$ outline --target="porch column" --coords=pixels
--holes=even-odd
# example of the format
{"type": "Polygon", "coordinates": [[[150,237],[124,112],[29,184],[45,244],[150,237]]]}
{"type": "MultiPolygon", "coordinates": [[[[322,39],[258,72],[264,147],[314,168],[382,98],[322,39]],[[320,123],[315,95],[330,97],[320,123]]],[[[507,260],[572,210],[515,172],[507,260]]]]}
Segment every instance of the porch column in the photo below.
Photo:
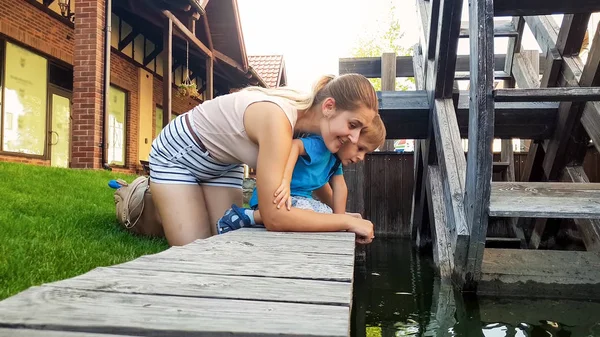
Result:
{"type": "Polygon", "coordinates": [[[163,69],[163,125],[165,126],[170,122],[172,113],[172,102],[173,62],[172,54],[173,46],[173,23],[170,17],[164,19],[165,25],[163,29],[163,50],[164,54],[163,69]]]}
{"type": "Polygon", "coordinates": [[[72,123],[72,168],[102,168],[102,146],[103,102],[104,54],[105,0],[75,0],[74,61],[72,123]]]}

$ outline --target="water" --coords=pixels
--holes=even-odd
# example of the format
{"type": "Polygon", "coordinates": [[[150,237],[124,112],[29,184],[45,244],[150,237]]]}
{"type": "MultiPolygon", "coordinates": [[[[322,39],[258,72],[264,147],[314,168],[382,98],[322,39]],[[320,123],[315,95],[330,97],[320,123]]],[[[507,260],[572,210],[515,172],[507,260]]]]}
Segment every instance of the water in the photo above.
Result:
{"type": "Polygon", "coordinates": [[[450,286],[441,283],[434,273],[433,262],[429,257],[413,253],[410,241],[397,239],[377,239],[367,247],[366,261],[357,263],[355,271],[354,292],[354,300],[351,329],[353,337],[398,336],[412,336],[539,337],[577,337],[600,336],[600,303],[566,300],[479,297],[456,294],[450,286]]]}

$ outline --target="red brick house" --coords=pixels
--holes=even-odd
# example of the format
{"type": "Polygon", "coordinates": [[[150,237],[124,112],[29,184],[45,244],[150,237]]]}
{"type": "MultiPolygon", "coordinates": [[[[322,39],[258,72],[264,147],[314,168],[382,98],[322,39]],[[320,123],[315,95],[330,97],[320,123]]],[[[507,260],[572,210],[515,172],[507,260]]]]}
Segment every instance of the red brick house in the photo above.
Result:
{"type": "Polygon", "coordinates": [[[0,160],[26,162],[44,165],[78,168],[100,168],[108,166],[116,170],[137,171],[140,167],[139,161],[147,158],[153,138],[173,116],[187,111],[204,100],[250,85],[268,86],[248,63],[236,0],[13,0],[0,2],[0,138],[0,160]],[[178,87],[184,84],[196,85],[196,95],[178,96],[178,87]]]}
{"type": "Polygon", "coordinates": [[[268,87],[282,87],[287,85],[287,78],[285,64],[283,55],[249,55],[248,60],[250,65],[260,76],[268,87]]]}

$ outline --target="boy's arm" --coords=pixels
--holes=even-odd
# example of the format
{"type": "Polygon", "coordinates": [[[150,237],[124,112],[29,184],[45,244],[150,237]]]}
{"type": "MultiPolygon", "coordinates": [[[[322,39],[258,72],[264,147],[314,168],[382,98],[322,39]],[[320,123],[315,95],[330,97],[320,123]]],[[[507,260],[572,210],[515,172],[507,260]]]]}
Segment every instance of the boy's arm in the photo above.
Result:
{"type": "Polygon", "coordinates": [[[306,153],[303,142],[297,138],[292,141],[292,147],[285,167],[283,176],[280,185],[277,189],[274,195],[274,203],[277,204],[277,209],[286,204],[288,211],[291,207],[291,203],[290,186],[295,165],[296,165],[299,156],[306,155],[306,153]]]}
{"type": "Polygon", "coordinates": [[[315,196],[322,202],[327,205],[333,209],[333,192],[331,187],[329,183],[327,183],[315,191],[314,192],[315,196]]]}
{"type": "Polygon", "coordinates": [[[348,191],[343,174],[333,175],[330,181],[333,193],[333,213],[338,214],[345,214],[347,199],[348,191]]]}

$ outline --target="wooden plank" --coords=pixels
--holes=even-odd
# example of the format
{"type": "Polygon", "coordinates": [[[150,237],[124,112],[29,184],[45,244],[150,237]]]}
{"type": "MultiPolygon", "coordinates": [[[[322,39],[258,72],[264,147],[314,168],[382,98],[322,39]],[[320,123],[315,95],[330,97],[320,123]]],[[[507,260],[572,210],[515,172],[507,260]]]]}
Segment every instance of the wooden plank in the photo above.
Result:
{"type": "Polygon", "coordinates": [[[472,75],[470,81],[470,102],[468,147],[464,204],[467,222],[470,233],[467,258],[462,268],[466,290],[476,286],[476,282],[481,278],[481,265],[488,223],[488,217],[487,210],[490,198],[490,183],[492,179],[492,169],[493,155],[491,150],[494,137],[494,109],[493,88],[494,82],[493,73],[494,69],[493,0],[474,0],[469,2],[470,7],[469,16],[471,36],[470,41],[470,54],[480,56],[471,60],[470,71],[472,75]]]}
{"type": "Polygon", "coordinates": [[[552,48],[548,50],[548,51],[544,65],[544,72],[541,80],[540,81],[540,87],[553,87],[557,84],[563,60],[559,52],[556,48],[552,48]]]}
{"type": "MultiPolygon", "coordinates": [[[[514,37],[509,37],[508,43],[507,52],[504,65],[504,71],[508,74],[512,74],[513,64],[514,55],[520,52],[521,46],[522,37],[524,29],[525,21],[523,17],[519,16],[517,17],[513,17],[511,21],[511,26],[518,34],[514,37]]],[[[514,84],[510,86],[514,86],[514,84]]]]}
{"type": "Polygon", "coordinates": [[[256,301],[230,300],[168,296],[125,294],[96,291],[86,291],[48,287],[33,287],[0,303],[0,324],[4,326],[16,326],[28,328],[58,328],[71,331],[143,335],[180,336],[207,336],[234,335],[254,336],[263,335],[292,336],[305,335],[328,336],[348,336],[350,308],[343,306],[334,306],[256,301]]]}
{"type": "Polygon", "coordinates": [[[543,250],[527,250],[497,249],[487,248],[485,252],[482,267],[483,276],[478,288],[478,295],[499,295],[526,296],[581,299],[587,300],[600,298],[600,253],[594,252],[543,250]]]}
{"type": "Polygon", "coordinates": [[[440,5],[440,13],[437,27],[438,31],[437,35],[438,39],[436,46],[436,56],[434,62],[432,81],[427,80],[426,86],[429,90],[431,84],[433,91],[434,98],[448,98],[452,96],[454,76],[456,68],[458,40],[460,29],[460,20],[463,2],[462,0],[444,0],[440,5]]]}
{"type": "Polygon", "coordinates": [[[164,21],[163,38],[163,48],[164,52],[163,69],[163,100],[162,104],[163,112],[163,125],[165,126],[170,123],[172,114],[172,101],[173,65],[173,23],[171,18],[167,17],[164,21]]]}
{"type": "Polygon", "coordinates": [[[556,218],[582,218],[587,219],[600,218],[600,184],[535,182],[493,182],[489,211],[489,216],[513,217],[556,218]]]}
{"type": "Polygon", "coordinates": [[[206,100],[209,100],[213,98],[214,94],[214,58],[210,57],[206,59],[206,82],[204,94],[206,100]]]}
{"type": "MultiPolygon", "coordinates": [[[[428,136],[429,108],[426,91],[398,91],[396,92],[384,92],[378,93],[380,114],[386,126],[388,139],[424,139],[428,136]]],[[[554,102],[537,102],[523,103],[507,102],[495,104],[495,138],[546,139],[552,134],[556,120],[556,115],[559,104],[554,102]]],[[[460,94],[457,115],[461,136],[465,139],[468,134],[468,122],[469,100],[468,94],[461,92],[460,94]]]]}
{"type": "MultiPolygon", "coordinates": [[[[420,230],[424,224],[423,219],[426,206],[426,192],[425,187],[426,175],[425,168],[428,163],[420,158],[427,156],[427,152],[423,153],[423,149],[426,145],[423,140],[415,140],[414,159],[413,163],[414,181],[410,223],[411,227],[411,237],[413,242],[417,242],[420,230]]],[[[420,48],[417,44],[413,56],[413,63],[415,71],[415,85],[418,90],[425,90],[425,70],[423,64],[423,56],[420,48]]]]}
{"type": "Polygon", "coordinates": [[[355,234],[351,232],[340,231],[338,232],[285,232],[269,231],[264,228],[242,228],[242,229],[227,233],[227,237],[219,236],[210,237],[215,240],[232,237],[233,236],[268,238],[288,238],[300,241],[305,240],[337,240],[350,243],[355,241],[355,234]]]}
{"type": "Polygon", "coordinates": [[[509,163],[507,162],[493,162],[493,169],[492,167],[493,173],[499,173],[504,172],[508,169],[509,163]]]}
{"type": "Polygon", "coordinates": [[[540,86],[540,82],[538,78],[538,71],[531,62],[529,58],[524,56],[522,53],[515,53],[514,58],[512,73],[516,82],[520,88],[537,88],[540,86]]]}
{"type": "MultiPolygon", "coordinates": [[[[396,74],[396,65],[395,61],[396,55],[395,53],[383,53],[381,58],[382,62],[381,86],[381,90],[384,92],[395,91],[396,81],[395,72],[396,74]]],[[[387,139],[383,145],[380,150],[383,151],[394,151],[394,139],[387,139]]]]}
{"type": "Polygon", "coordinates": [[[494,100],[497,102],[533,102],[537,101],[550,102],[557,102],[564,101],[575,102],[600,101],[600,88],[586,87],[558,87],[556,88],[544,88],[522,89],[515,89],[511,88],[494,90],[494,100]]]}
{"type": "Polygon", "coordinates": [[[578,12],[580,13],[564,15],[557,39],[556,44],[556,49],[564,56],[571,56],[578,55],[582,46],[583,40],[587,30],[591,13],[578,12]]]}
{"type": "MultiPolygon", "coordinates": [[[[512,140],[501,140],[501,160],[508,164],[506,169],[503,173],[504,181],[514,182],[515,180],[514,156],[512,144],[512,140]]],[[[510,227],[512,231],[514,236],[519,240],[521,248],[526,248],[527,244],[525,237],[524,232],[521,226],[520,227],[517,218],[508,218],[507,220],[510,227]]]]}
{"type": "Polygon", "coordinates": [[[203,274],[199,274],[118,268],[97,268],[87,273],[70,279],[47,284],[47,286],[93,291],[103,291],[128,294],[176,296],[202,298],[211,298],[299,303],[348,306],[352,299],[352,285],[348,282],[340,282],[294,279],[203,274]]]}
{"type": "MultiPolygon", "coordinates": [[[[502,21],[498,21],[494,22],[494,37],[516,37],[519,35],[517,30],[511,21],[504,20],[502,21]]],[[[469,21],[462,21],[460,31],[459,38],[469,38],[469,21]]]]}
{"type": "Polygon", "coordinates": [[[550,49],[556,48],[556,43],[558,36],[559,28],[554,19],[550,16],[525,16],[524,18],[527,24],[535,38],[543,53],[544,53],[550,49]]]}
{"type": "MultiPolygon", "coordinates": [[[[362,58],[339,58],[339,74],[354,73],[358,73],[369,78],[381,78],[381,57],[366,57],[362,58]]],[[[415,75],[412,63],[412,56],[396,56],[396,77],[414,77],[415,75]]],[[[458,55],[456,61],[456,76],[464,76],[468,74],[470,55],[458,55]]],[[[497,54],[494,56],[495,62],[495,75],[500,78],[508,76],[504,71],[504,66],[506,58],[506,54],[497,54]]],[[[545,58],[544,53],[540,53],[539,56],[541,59],[545,58]]],[[[542,69],[539,70],[541,74],[542,69]]]]}
{"type": "Polygon", "coordinates": [[[600,102],[588,102],[585,106],[582,114],[581,121],[582,124],[597,150],[600,149],[600,102]]]}
{"type": "Polygon", "coordinates": [[[176,254],[171,253],[167,254],[147,256],[114,266],[114,268],[171,271],[201,274],[208,273],[222,275],[257,276],[322,280],[329,281],[350,282],[353,271],[353,257],[351,263],[341,264],[339,256],[324,254],[314,254],[272,252],[256,253],[256,250],[241,250],[237,252],[204,252],[197,252],[183,251],[176,254]],[[214,258],[218,254],[222,254],[218,259],[214,258]]]}
{"type": "MultiPolygon", "coordinates": [[[[582,235],[583,240],[587,251],[600,251],[600,219],[575,219],[574,221],[582,235]]],[[[581,183],[588,183],[590,182],[582,166],[567,166],[563,173],[563,180],[568,182],[581,183]]]]}
{"type": "MultiPolygon", "coordinates": [[[[279,236],[270,238],[258,236],[238,235],[233,235],[233,232],[229,232],[223,237],[224,241],[243,245],[257,249],[269,251],[278,251],[327,254],[346,255],[354,256],[355,245],[349,243],[341,240],[307,239],[295,239],[292,237],[279,236]]],[[[201,244],[208,246],[212,249],[215,245],[218,250],[221,241],[209,240],[201,244]]],[[[195,250],[196,244],[193,247],[195,250]]]]}
{"type": "Polygon", "coordinates": [[[433,113],[433,128],[437,152],[438,163],[440,168],[443,185],[443,193],[449,240],[454,246],[454,271],[463,266],[466,258],[469,233],[466,220],[464,202],[466,161],[458,128],[452,100],[448,99],[440,100],[436,98],[433,113]]]}
{"type": "Polygon", "coordinates": [[[537,16],[542,15],[563,13],[565,14],[582,13],[586,12],[590,13],[600,11],[600,3],[594,0],[553,1],[541,0],[498,0],[494,2],[493,13],[497,16],[513,16],[517,15],[526,16],[537,16]]]}
{"type": "Polygon", "coordinates": [[[430,217],[430,224],[433,242],[433,259],[441,277],[446,279],[450,278],[454,269],[454,246],[455,242],[452,238],[450,233],[448,233],[450,227],[447,221],[444,198],[444,193],[442,183],[442,179],[439,167],[435,165],[429,165],[427,176],[428,178],[426,182],[427,186],[426,190],[429,207],[430,217]]]}
{"type": "Polygon", "coordinates": [[[429,8],[428,16],[427,43],[427,55],[428,59],[432,60],[435,58],[437,42],[438,38],[438,28],[440,12],[441,5],[441,1],[431,1],[429,8]]]}
{"type": "Polygon", "coordinates": [[[15,328],[11,329],[7,328],[0,328],[0,337],[131,337],[132,335],[121,335],[107,334],[87,333],[64,331],[37,330],[15,328]]]}

